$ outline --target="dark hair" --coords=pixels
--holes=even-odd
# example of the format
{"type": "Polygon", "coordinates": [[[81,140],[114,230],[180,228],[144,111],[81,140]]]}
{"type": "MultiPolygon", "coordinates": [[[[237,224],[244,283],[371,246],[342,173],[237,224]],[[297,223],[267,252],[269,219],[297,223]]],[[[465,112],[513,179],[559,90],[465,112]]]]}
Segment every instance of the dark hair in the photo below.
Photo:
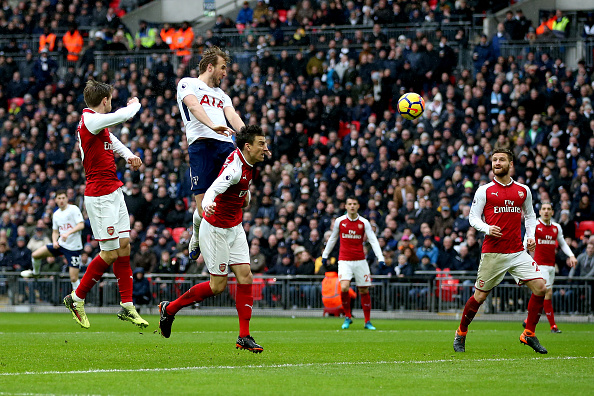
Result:
{"type": "Polygon", "coordinates": [[[199,68],[199,74],[202,74],[206,72],[209,64],[211,64],[216,67],[218,64],[219,59],[218,58],[219,56],[223,58],[226,63],[230,63],[231,60],[228,54],[219,48],[215,46],[212,47],[205,50],[199,63],[198,70],[199,68]]]}
{"type": "Polygon", "coordinates": [[[242,127],[240,131],[236,135],[236,141],[237,147],[242,151],[246,144],[253,144],[256,136],[265,136],[262,128],[258,125],[250,125],[242,127]]]}
{"type": "Polygon", "coordinates": [[[493,155],[498,153],[502,153],[507,155],[509,162],[513,162],[514,159],[512,151],[508,149],[500,148],[499,149],[495,149],[493,152],[493,155]]]}
{"type": "Polygon", "coordinates": [[[357,202],[358,204],[359,202],[359,201],[356,196],[352,195],[350,195],[346,197],[345,203],[349,200],[353,200],[357,202]]]}
{"type": "Polygon", "coordinates": [[[94,80],[88,80],[86,84],[85,88],[83,92],[86,105],[91,108],[100,105],[104,97],[110,98],[112,94],[113,88],[111,85],[107,84],[94,80]]]}
{"type": "Polygon", "coordinates": [[[58,190],[57,189],[55,197],[59,197],[58,196],[63,194],[67,196],[67,194],[66,190],[62,189],[58,190]]]}
{"type": "Polygon", "coordinates": [[[552,202],[548,201],[543,201],[541,204],[541,209],[544,205],[548,205],[552,207],[550,208],[553,209],[553,205],[552,202]]]}

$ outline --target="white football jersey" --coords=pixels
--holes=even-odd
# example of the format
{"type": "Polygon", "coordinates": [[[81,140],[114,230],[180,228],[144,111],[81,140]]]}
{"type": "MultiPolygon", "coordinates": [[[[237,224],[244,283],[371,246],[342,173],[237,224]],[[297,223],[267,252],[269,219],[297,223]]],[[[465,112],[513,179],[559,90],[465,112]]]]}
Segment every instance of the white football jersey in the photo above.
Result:
{"type": "Polygon", "coordinates": [[[199,138],[209,138],[227,142],[233,143],[232,138],[217,133],[196,119],[182,100],[188,95],[194,95],[203,107],[210,120],[216,125],[228,125],[223,110],[226,107],[232,107],[232,102],[229,96],[220,88],[211,88],[205,83],[197,78],[186,77],[180,80],[177,87],[177,100],[185,128],[186,137],[189,145],[199,138]]]}
{"type": "MultiPolygon", "coordinates": [[[[75,227],[79,223],[84,221],[83,216],[80,210],[77,206],[68,204],[65,210],[57,209],[53,215],[53,229],[59,231],[60,235],[75,227]]],[[[69,235],[65,242],[59,239],[59,245],[64,248],[73,251],[82,250],[83,247],[81,237],[81,231],[69,235]]]]}

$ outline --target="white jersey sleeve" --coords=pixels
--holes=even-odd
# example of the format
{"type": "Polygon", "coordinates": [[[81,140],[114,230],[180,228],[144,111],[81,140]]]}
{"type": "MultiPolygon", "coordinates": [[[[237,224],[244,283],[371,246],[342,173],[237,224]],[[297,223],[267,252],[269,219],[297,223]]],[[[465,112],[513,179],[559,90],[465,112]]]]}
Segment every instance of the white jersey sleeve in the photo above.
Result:
{"type": "Polygon", "coordinates": [[[483,221],[483,211],[486,204],[486,186],[482,186],[477,189],[471,207],[470,211],[469,218],[470,225],[478,231],[485,233],[487,235],[489,235],[489,225],[483,221]]]}
{"type": "Polygon", "coordinates": [[[104,129],[124,122],[133,117],[141,108],[141,103],[135,103],[122,108],[113,113],[102,114],[100,113],[84,113],[84,124],[89,131],[90,132],[95,135],[104,129]]]}
{"type": "Polygon", "coordinates": [[[557,241],[562,251],[569,257],[574,257],[574,255],[571,249],[565,240],[564,237],[560,224],[553,222],[553,224],[557,229],[558,230],[557,235],[557,241]]]}
{"type": "Polygon", "coordinates": [[[372,228],[370,223],[367,219],[360,217],[361,221],[364,223],[366,235],[371,246],[378,260],[378,261],[385,262],[385,259],[377,238],[372,228]]]}
{"type": "Polygon", "coordinates": [[[110,138],[112,142],[112,145],[114,152],[118,153],[120,156],[127,160],[133,156],[134,156],[130,149],[127,148],[116,136],[111,133],[110,134],[110,138]]]}
{"type": "Polygon", "coordinates": [[[322,258],[328,258],[338,240],[339,236],[340,221],[343,219],[339,217],[339,218],[335,219],[333,229],[331,234],[326,245],[322,254],[322,258]]]}
{"type": "Polygon", "coordinates": [[[532,195],[530,190],[527,186],[523,185],[526,191],[526,198],[522,207],[524,215],[525,221],[526,234],[526,238],[535,238],[536,221],[536,217],[532,203],[532,195]]]}
{"type": "Polygon", "coordinates": [[[202,205],[203,208],[208,205],[214,202],[215,198],[219,195],[225,192],[230,186],[239,182],[242,174],[242,170],[241,166],[237,166],[229,164],[217,178],[213,183],[208,189],[205,194],[203,198],[202,205]]]}

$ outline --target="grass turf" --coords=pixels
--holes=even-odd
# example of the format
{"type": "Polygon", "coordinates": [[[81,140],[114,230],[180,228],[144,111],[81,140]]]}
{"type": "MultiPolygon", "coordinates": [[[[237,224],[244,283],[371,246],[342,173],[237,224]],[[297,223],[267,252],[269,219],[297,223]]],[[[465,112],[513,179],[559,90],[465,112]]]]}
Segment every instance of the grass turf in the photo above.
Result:
{"type": "Polygon", "coordinates": [[[539,355],[520,343],[521,323],[475,321],[468,335],[466,354],[454,354],[452,344],[456,321],[373,320],[378,331],[363,330],[363,321],[357,318],[349,330],[340,330],[341,320],[337,318],[281,318],[255,317],[252,321],[252,335],[265,349],[260,355],[234,349],[238,326],[236,318],[179,316],[173,324],[172,338],[165,339],[153,332],[157,327],[157,316],[146,316],[151,326],[141,333],[131,324],[119,321],[114,315],[90,314],[90,330],[80,329],[66,312],[61,314],[0,314],[0,394],[127,394],[131,395],[176,394],[287,394],[457,394],[464,392],[491,394],[506,392],[518,394],[592,394],[594,347],[594,326],[587,324],[561,324],[562,334],[549,334],[547,324],[540,324],[536,332],[541,342],[549,351],[549,355],[539,355]]]}

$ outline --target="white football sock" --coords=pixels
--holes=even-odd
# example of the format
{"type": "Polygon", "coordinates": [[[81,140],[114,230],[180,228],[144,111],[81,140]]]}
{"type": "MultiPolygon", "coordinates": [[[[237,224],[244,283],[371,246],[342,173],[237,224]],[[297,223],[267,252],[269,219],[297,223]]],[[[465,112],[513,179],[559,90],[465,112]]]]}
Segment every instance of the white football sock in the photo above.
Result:
{"type": "Polygon", "coordinates": [[[134,308],[133,302],[128,302],[124,303],[121,303],[121,306],[129,308],[134,308]]]}
{"type": "Polygon", "coordinates": [[[74,291],[75,291],[80,283],[80,280],[75,281],[77,282],[71,282],[73,290],[74,291]]]}
{"type": "Polygon", "coordinates": [[[196,241],[198,240],[199,230],[202,219],[197,208],[194,212],[193,215],[193,226],[194,238],[196,241]]]}

